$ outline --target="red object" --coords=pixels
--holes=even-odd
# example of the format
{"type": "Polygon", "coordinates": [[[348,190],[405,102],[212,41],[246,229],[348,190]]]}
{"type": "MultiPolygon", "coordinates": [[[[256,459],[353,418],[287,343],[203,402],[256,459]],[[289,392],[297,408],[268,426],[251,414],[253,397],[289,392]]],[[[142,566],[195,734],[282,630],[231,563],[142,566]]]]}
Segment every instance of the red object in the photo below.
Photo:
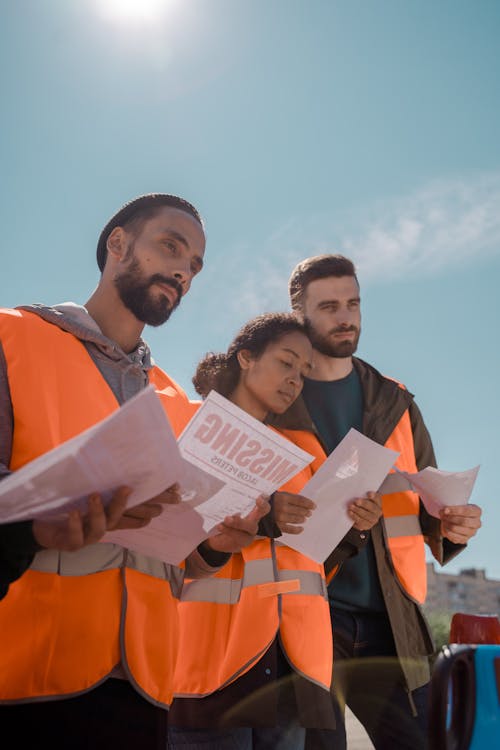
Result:
{"type": "Polygon", "coordinates": [[[450,632],[449,643],[466,644],[495,644],[500,645],[500,621],[497,615],[483,615],[475,614],[455,613],[452,618],[450,626],[450,632]]]}

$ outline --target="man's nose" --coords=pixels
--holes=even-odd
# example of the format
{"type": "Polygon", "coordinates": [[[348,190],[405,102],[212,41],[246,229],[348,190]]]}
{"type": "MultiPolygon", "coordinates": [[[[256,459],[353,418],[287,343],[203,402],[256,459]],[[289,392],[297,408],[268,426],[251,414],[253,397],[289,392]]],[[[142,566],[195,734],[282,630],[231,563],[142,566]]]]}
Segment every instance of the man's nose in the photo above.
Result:
{"type": "Polygon", "coordinates": [[[337,312],[337,324],[341,326],[351,326],[353,322],[355,315],[353,312],[347,309],[342,309],[337,312]]]}
{"type": "Polygon", "coordinates": [[[193,275],[191,270],[189,264],[179,264],[172,273],[172,277],[182,286],[183,290],[183,294],[187,292],[190,286],[192,279],[193,275]]]}

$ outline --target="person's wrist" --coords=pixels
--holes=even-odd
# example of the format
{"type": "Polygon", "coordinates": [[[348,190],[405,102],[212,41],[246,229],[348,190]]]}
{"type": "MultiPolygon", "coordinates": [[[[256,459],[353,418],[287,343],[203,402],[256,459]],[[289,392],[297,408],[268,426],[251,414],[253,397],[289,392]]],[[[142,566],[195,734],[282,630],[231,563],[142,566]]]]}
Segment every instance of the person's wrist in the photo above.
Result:
{"type": "Polygon", "coordinates": [[[207,539],[200,543],[197,548],[199,553],[206,563],[213,567],[219,567],[225,564],[230,559],[230,553],[224,552],[214,549],[209,539],[207,539]]]}
{"type": "MultiPolygon", "coordinates": [[[[357,537],[360,541],[365,542],[367,541],[370,535],[370,530],[365,530],[361,529],[361,530],[354,527],[352,527],[350,533],[352,535],[356,535],[354,538],[357,536],[357,537]]],[[[353,538],[351,535],[351,539],[354,539],[353,538]]]]}

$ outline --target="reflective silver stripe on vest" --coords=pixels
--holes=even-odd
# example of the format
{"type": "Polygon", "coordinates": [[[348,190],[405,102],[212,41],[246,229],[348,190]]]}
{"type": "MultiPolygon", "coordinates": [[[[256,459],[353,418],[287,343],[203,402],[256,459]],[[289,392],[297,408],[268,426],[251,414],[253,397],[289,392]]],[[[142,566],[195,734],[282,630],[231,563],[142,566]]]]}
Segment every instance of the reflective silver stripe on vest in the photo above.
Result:
{"type": "Polygon", "coordinates": [[[118,545],[107,543],[97,543],[83,548],[75,552],[59,552],[55,550],[45,550],[36,554],[30,569],[40,572],[53,573],[64,576],[81,576],[118,568],[129,568],[159,579],[169,581],[173,596],[179,599],[184,577],[184,571],[176,566],[166,564],[156,559],[125,549],[118,545]]]}
{"type": "Polygon", "coordinates": [[[277,581],[300,580],[300,590],[289,592],[285,595],[318,595],[326,599],[327,595],[326,582],[320,574],[312,571],[290,570],[279,570],[277,578],[274,573],[271,559],[249,561],[245,563],[244,579],[218,578],[214,577],[191,581],[184,585],[181,596],[181,601],[210,602],[220,604],[234,604],[238,602],[243,589],[248,587],[277,581]]]}
{"type": "Polygon", "coordinates": [[[392,538],[396,537],[422,535],[422,532],[418,516],[414,515],[406,515],[402,516],[385,517],[384,520],[387,536],[392,538]]]}
{"type": "Polygon", "coordinates": [[[300,583],[300,590],[288,593],[291,595],[298,595],[302,594],[309,595],[318,595],[328,600],[327,584],[323,576],[316,572],[312,571],[282,570],[279,573],[279,580],[288,580],[299,579],[300,583]]]}

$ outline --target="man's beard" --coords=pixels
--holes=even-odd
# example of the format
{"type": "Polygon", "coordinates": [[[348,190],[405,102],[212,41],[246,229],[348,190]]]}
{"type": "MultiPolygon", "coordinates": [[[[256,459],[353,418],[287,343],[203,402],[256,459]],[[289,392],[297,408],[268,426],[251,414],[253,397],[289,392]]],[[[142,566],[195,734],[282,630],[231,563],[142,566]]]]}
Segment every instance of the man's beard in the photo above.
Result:
{"type": "Polygon", "coordinates": [[[334,358],[346,358],[352,356],[356,350],[358,345],[360,334],[360,329],[355,326],[342,326],[332,329],[327,336],[318,333],[308,318],[304,318],[304,323],[307,333],[314,349],[318,351],[322,354],[334,358]],[[336,342],[329,337],[337,333],[351,332],[352,330],[355,334],[353,341],[345,340],[336,342]]]}
{"type": "Polygon", "coordinates": [[[182,285],[174,279],[160,274],[155,274],[148,278],[144,278],[138,258],[133,258],[128,267],[121,275],[116,277],[114,281],[121,300],[127,309],[131,311],[137,319],[145,324],[157,327],[166,322],[179,304],[182,296],[182,285]],[[163,293],[154,298],[150,291],[151,287],[157,283],[170,286],[177,292],[177,301],[173,304],[163,293]]]}

